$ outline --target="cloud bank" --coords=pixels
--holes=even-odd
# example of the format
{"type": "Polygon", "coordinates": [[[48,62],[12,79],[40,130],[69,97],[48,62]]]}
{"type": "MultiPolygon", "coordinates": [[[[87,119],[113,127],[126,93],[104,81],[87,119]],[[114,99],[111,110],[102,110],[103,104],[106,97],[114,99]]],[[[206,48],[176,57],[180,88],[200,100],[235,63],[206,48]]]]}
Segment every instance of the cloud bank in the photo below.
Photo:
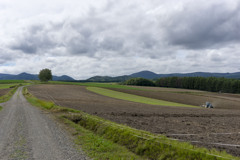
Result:
{"type": "Polygon", "coordinates": [[[18,73],[23,72],[38,73],[41,68],[50,68],[54,74],[59,75],[67,74],[77,79],[83,79],[97,75],[108,75],[113,76],[132,73],[143,70],[150,70],[157,73],[190,72],[200,71],[217,72],[238,72],[240,67],[236,60],[240,58],[239,50],[240,34],[240,0],[211,0],[207,2],[202,0],[198,1],[182,0],[178,1],[172,0],[154,0],[146,1],[142,0],[124,1],[103,0],[86,2],[75,0],[70,2],[65,0],[54,0],[49,2],[45,0],[38,1],[25,0],[14,2],[4,0],[0,0],[0,57],[0,73],[18,73]]]}

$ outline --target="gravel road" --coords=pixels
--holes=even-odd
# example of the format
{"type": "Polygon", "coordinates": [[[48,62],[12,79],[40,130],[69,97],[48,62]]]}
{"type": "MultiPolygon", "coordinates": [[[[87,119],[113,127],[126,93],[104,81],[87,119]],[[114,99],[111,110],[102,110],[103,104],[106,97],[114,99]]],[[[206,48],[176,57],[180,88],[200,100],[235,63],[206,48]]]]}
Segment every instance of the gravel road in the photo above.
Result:
{"type": "Polygon", "coordinates": [[[3,160],[68,160],[83,160],[88,159],[81,151],[77,151],[74,147],[74,143],[72,141],[69,137],[68,133],[64,130],[47,114],[37,108],[30,105],[22,94],[22,86],[16,92],[10,101],[0,105],[3,106],[3,109],[0,113],[0,159],[3,160]]]}

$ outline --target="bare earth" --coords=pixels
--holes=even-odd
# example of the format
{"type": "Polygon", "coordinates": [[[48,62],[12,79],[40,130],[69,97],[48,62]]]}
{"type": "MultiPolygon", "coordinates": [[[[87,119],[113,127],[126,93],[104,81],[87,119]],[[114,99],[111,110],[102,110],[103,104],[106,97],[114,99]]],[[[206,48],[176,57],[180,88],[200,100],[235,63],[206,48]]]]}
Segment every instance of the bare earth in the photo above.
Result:
{"type": "Polygon", "coordinates": [[[8,89],[0,89],[0,97],[8,93],[11,89],[7,88],[8,89]]]}
{"type": "Polygon", "coordinates": [[[22,95],[22,86],[15,93],[11,100],[1,105],[3,106],[3,110],[0,113],[0,159],[3,160],[41,160],[83,160],[87,159],[84,155],[75,149],[72,141],[69,137],[70,135],[60,128],[58,124],[54,122],[51,116],[46,114],[42,111],[37,108],[30,105],[22,95]]]}
{"type": "MultiPolygon", "coordinates": [[[[32,94],[41,99],[52,101],[59,105],[76,109],[119,123],[124,124],[139,129],[150,131],[150,132],[164,134],[170,137],[186,141],[190,141],[194,144],[210,148],[216,148],[219,150],[226,150],[227,152],[236,156],[240,156],[240,111],[238,108],[232,109],[208,109],[202,108],[198,109],[194,108],[157,106],[137,103],[111,98],[93,93],[87,90],[84,86],[68,85],[38,85],[29,87],[29,90],[32,94]]],[[[193,101],[196,99],[191,99],[189,101],[193,101]]]]}

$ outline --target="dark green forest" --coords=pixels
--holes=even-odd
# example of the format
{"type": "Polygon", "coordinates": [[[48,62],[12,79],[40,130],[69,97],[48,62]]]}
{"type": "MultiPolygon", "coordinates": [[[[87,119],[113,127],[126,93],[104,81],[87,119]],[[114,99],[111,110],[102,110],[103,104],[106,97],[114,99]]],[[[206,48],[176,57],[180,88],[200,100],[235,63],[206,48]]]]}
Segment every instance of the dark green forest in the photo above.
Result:
{"type": "Polygon", "coordinates": [[[211,77],[206,77],[208,78],[202,77],[164,77],[166,78],[161,78],[154,81],[142,78],[134,78],[127,81],[123,84],[130,85],[149,86],[165,87],[174,88],[191,89],[207,91],[216,92],[235,93],[240,93],[240,80],[234,79],[221,78],[211,77]]]}

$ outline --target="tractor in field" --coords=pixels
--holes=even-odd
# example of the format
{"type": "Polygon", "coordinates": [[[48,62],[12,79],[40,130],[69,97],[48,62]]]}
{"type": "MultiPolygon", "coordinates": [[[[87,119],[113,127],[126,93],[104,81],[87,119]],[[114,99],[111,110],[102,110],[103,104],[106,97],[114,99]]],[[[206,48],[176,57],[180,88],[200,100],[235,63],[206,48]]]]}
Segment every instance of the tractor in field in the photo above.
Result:
{"type": "Polygon", "coordinates": [[[214,108],[212,104],[210,102],[206,102],[206,104],[203,104],[202,107],[207,108],[214,108]]]}

